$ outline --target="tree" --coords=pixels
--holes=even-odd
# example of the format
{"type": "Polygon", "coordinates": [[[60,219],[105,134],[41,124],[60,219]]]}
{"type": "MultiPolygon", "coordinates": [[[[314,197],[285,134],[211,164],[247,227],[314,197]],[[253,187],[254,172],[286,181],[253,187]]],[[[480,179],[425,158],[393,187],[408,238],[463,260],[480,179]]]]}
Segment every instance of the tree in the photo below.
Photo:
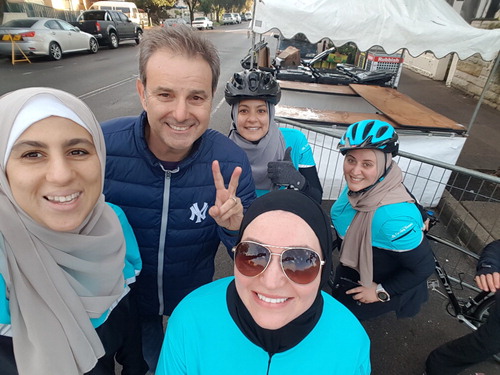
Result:
{"type": "Polygon", "coordinates": [[[166,9],[172,8],[175,4],[177,0],[136,0],[135,2],[138,8],[146,10],[153,23],[158,23],[162,18],[166,18],[166,9]]]}
{"type": "Polygon", "coordinates": [[[189,13],[190,13],[190,17],[191,23],[194,18],[194,12],[200,3],[200,0],[185,0],[185,2],[188,7],[189,13]]]}
{"type": "Polygon", "coordinates": [[[245,8],[246,4],[246,0],[218,0],[219,2],[222,6],[227,12],[239,12],[243,10],[245,8]]]}
{"type": "Polygon", "coordinates": [[[213,4],[213,8],[216,13],[217,17],[217,21],[219,22],[219,17],[221,13],[226,12],[238,12],[242,10],[245,4],[246,0],[212,0],[213,4]]]}
{"type": "Polygon", "coordinates": [[[198,8],[199,11],[204,12],[202,13],[206,16],[211,13],[214,9],[214,1],[212,0],[200,0],[200,4],[198,8]]]}
{"type": "Polygon", "coordinates": [[[246,11],[249,11],[253,13],[253,6],[254,0],[246,0],[245,3],[244,8],[245,6],[246,11]]]}

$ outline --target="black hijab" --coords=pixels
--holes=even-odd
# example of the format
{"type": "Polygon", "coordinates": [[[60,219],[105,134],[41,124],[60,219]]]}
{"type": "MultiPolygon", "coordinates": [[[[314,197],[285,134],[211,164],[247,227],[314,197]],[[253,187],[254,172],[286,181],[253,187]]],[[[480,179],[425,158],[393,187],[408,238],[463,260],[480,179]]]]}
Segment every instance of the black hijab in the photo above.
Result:
{"type": "Polygon", "coordinates": [[[329,218],[320,205],[304,194],[294,190],[287,189],[274,191],[264,195],[254,201],[245,214],[240,228],[237,242],[241,241],[242,236],[247,226],[256,218],[266,212],[279,210],[293,213],[306,221],[318,238],[321,247],[323,259],[325,263],[321,271],[321,279],[316,298],[310,308],[294,320],[279,329],[273,330],[262,328],[256,323],[238,295],[234,281],[229,284],[226,297],[229,311],[233,319],[245,336],[252,342],[265,350],[270,356],[288,350],[302,341],[313,329],[321,316],[323,308],[323,299],[320,292],[328,279],[332,264],[332,253],[333,247],[331,227],[329,218]]]}

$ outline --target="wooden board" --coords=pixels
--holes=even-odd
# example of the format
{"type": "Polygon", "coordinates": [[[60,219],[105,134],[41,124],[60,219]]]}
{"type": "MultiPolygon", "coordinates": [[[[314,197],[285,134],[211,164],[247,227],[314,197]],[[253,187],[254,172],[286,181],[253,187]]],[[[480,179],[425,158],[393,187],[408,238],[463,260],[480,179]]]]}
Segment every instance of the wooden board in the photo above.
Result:
{"type": "Polygon", "coordinates": [[[383,115],[371,113],[347,112],[345,111],[328,111],[309,108],[287,106],[283,105],[278,105],[276,108],[276,116],[293,119],[299,121],[309,121],[321,123],[329,123],[350,125],[351,124],[362,120],[371,119],[375,119],[387,122],[396,128],[399,126],[387,117],[383,115]]]}
{"type": "Polygon", "coordinates": [[[466,131],[465,127],[446,117],[417,102],[406,95],[392,88],[368,85],[356,84],[350,84],[349,86],[364,99],[380,111],[386,116],[402,127],[421,128],[425,128],[431,130],[446,130],[462,132],[466,131]]]}
{"type": "Polygon", "coordinates": [[[359,96],[353,89],[348,86],[344,85],[338,85],[322,84],[292,81],[278,80],[281,88],[285,90],[290,90],[321,93],[342,95],[359,96]]]}

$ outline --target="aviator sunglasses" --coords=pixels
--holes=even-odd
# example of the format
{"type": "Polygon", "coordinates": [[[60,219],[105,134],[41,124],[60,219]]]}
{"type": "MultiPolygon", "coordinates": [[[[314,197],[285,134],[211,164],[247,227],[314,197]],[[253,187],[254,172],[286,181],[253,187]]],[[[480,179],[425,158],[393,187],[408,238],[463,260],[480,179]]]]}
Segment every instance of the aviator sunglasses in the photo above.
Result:
{"type": "Polygon", "coordinates": [[[248,277],[254,277],[263,273],[267,269],[273,255],[280,257],[280,264],[283,271],[287,278],[291,281],[298,284],[308,284],[315,280],[319,272],[321,267],[325,262],[320,259],[320,255],[315,251],[311,249],[300,247],[286,247],[266,245],[251,241],[243,241],[232,248],[236,267],[241,274],[248,277]],[[269,250],[269,247],[284,249],[283,253],[274,253],[269,250]]]}

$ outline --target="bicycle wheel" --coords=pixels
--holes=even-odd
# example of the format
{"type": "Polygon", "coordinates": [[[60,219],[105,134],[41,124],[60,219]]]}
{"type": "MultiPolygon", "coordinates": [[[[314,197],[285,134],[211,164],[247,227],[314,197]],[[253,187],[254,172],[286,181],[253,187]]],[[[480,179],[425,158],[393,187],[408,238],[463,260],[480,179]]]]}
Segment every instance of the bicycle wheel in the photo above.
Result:
{"type": "MultiPolygon", "coordinates": [[[[494,296],[490,296],[483,301],[475,310],[473,315],[478,320],[472,323],[478,327],[485,323],[493,309],[495,305],[495,300],[494,296]]],[[[493,355],[493,356],[496,361],[500,363],[500,353],[493,355]]]]}

